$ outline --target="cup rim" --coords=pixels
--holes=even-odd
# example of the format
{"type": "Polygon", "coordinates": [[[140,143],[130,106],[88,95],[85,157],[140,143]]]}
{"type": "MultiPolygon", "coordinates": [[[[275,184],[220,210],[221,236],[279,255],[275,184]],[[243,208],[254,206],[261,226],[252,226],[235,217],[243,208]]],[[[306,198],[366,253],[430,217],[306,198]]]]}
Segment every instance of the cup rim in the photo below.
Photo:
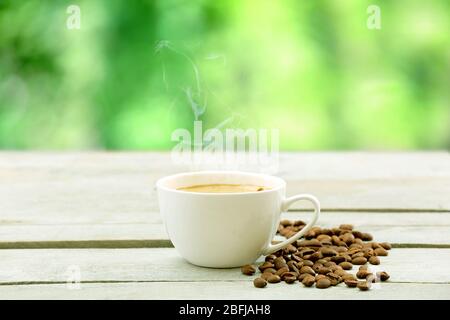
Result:
{"type": "Polygon", "coordinates": [[[247,195],[260,194],[264,194],[272,192],[276,192],[286,187],[286,181],[279,177],[271,175],[259,173],[240,171],[232,170],[234,171],[224,170],[207,170],[203,171],[184,172],[175,174],[163,177],[157,180],[156,184],[156,188],[162,190],[176,193],[185,194],[208,196],[218,196],[216,195],[225,196],[247,195]],[[261,177],[272,180],[276,181],[278,185],[273,188],[261,191],[239,192],[226,192],[228,193],[218,192],[211,193],[205,192],[197,192],[181,190],[176,190],[178,189],[168,187],[163,184],[169,180],[176,179],[180,177],[190,176],[197,175],[208,175],[210,174],[230,174],[241,175],[249,177],[261,177]]]}

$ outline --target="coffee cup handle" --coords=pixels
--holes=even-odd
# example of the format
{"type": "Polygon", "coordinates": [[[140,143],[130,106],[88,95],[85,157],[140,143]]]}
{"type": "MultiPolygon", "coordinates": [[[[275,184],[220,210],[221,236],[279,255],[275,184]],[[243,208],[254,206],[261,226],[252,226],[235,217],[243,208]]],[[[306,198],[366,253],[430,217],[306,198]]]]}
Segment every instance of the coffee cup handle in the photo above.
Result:
{"type": "Polygon", "coordinates": [[[310,201],[313,205],[315,210],[314,211],[312,219],[299,231],[293,236],[286,240],[282,242],[275,245],[270,245],[262,251],[262,255],[268,255],[281,249],[297,240],[307,233],[314,225],[317,221],[319,217],[320,211],[320,204],[317,198],[311,195],[307,194],[300,194],[288,198],[283,200],[281,207],[281,212],[287,211],[290,206],[294,203],[301,200],[306,200],[310,201]]]}

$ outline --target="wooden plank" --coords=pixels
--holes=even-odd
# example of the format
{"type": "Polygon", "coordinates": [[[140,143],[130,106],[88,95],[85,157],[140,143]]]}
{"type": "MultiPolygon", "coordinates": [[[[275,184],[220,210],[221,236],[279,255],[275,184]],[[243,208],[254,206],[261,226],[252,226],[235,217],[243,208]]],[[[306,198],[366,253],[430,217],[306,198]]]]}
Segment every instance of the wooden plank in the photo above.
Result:
{"type": "MultiPolygon", "coordinates": [[[[57,153],[37,152],[0,152],[0,223],[59,224],[131,223],[146,220],[151,212],[158,212],[154,184],[157,179],[168,174],[189,170],[188,166],[178,166],[171,164],[170,153],[86,152],[57,153]]],[[[324,210],[367,209],[378,211],[384,209],[395,210],[450,211],[450,155],[446,152],[380,153],[352,152],[348,153],[280,153],[279,175],[288,181],[288,194],[309,192],[318,196],[324,210]]],[[[308,208],[298,204],[293,209],[308,208]]]]}
{"type": "MultiPolygon", "coordinates": [[[[171,246],[158,212],[150,215],[143,221],[129,224],[125,223],[68,224],[36,224],[6,223],[0,224],[0,248],[112,248],[149,247],[164,247],[171,246]]],[[[405,213],[373,212],[369,213],[361,212],[324,212],[319,219],[319,225],[323,227],[332,227],[344,223],[353,223],[358,230],[372,233],[376,240],[390,242],[397,246],[422,247],[450,247],[450,213],[405,213]]],[[[303,220],[308,220],[310,214],[306,212],[290,212],[282,215],[282,219],[303,220]]]]}
{"type": "Polygon", "coordinates": [[[389,300],[412,300],[419,299],[446,300],[450,299],[450,284],[416,284],[394,283],[383,283],[369,291],[362,292],[357,289],[346,288],[341,285],[324,290],[313,288],[306,288],[298,284],[288,285],[284,284],[272,285],[263,289],[257,289],[253,287],[250,281],[239,281],[233,282],[219,281],[211,282],[157,282],[135,283],[97,283],[81,284],[80,289],[73,289],[64,284],[30,285],[0,286],[0,300],[17,299],[155,299],[159,300],[172,299],[184,299],[188,300],[197,299],[210,300],[214,299],[251,300],[257,299],[286,300],[331,300],[335,299],[358,300],[384,299],[389,300]]]}
{"type": "MultiPolygon", "coordinates": [[[[0,285],[14,284],[45,283],[65,283],[69,278],[71,268],[79,269],[80,281],[85,282],[169,281],[173,282],[184,281],[249,281],[250,277],[241,274],[240,269],[214,269],[197,267],[188,263],[179,256],[175,249],[160,248],[158,249],[69,249],[9,250],[0,250],[0,285]]],[[[391,276],[391,282],[428,283],[450,283],[450,249],[392,249],[388,257],[381,257],[382,262],[380,266],[370,266],[372,271],[387,271],[391,276]]],[[[355,266],[353,272],[358,271],[355,266]]]]}

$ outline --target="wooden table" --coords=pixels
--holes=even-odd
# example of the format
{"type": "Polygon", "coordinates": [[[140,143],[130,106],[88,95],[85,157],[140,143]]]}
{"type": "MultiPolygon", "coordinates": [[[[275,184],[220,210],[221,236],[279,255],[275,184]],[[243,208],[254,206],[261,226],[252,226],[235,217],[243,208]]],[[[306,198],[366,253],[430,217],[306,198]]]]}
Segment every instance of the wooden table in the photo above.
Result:
{"type": "MultiPolygon", "coordinates": [[[[446,152],[380,153],[353,152],[349,153],[284,153],[280,155],[280,176],[288,180],[288,194],[307,192],[314,194],[321,200],[323,211],[319,221],[321,226],[333,226],[343,223],[352,223],[360,230],[372,233],[377,241],[390,241],[394,246],[389,256],[382,258],[382,269],[391,274],[391,279],[366,293],[340,285],[327,290],[321,290],[295,285],[281,284],[258,290],[252,286],[252,277],[243,276],[238,269],[217,270],[197,267],[189,264],[180,258],[166,235],[157,207],[154,184],[157,178],[173,173],[185,171],[186,167],[171,165],[169,153],[122,153],[90,152],[82,153],[0,152],[0,299],[33,298],[83,299],[112,298],[139,299],[337,299],[450,299],[450,155],[446,152]],[[80,285],[71,284],[79,278],[80,285]]],[[[295,207],[282,217],[293,219],[307,219],[309,207],[295,207]]]]}

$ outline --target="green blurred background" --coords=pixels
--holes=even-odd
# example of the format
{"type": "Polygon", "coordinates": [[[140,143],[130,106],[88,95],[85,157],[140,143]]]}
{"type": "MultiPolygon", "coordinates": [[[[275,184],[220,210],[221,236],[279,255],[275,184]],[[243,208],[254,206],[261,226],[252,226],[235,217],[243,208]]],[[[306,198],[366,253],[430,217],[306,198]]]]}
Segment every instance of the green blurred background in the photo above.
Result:
{"type": "Polygon", "coordinates": [[[33,1],[0,0],[0,149],[141,149],[168,150],[175,144],[170,139],[174,128],[191,128],[195,116],[203,121],[204,129],[222,124],[229,127],[276,128],[280,129],[280,148],[284,150],[366,149],[450,149],[450,0],[395,0],[264,1],[112,0],[33,1]],[[66,27],[69,4],[79,5],[81,12],[81,30],[71,30],[66,27]],[[370,3],[381,7],[381,30],[369,30],[366,25],[370,3]]]}

